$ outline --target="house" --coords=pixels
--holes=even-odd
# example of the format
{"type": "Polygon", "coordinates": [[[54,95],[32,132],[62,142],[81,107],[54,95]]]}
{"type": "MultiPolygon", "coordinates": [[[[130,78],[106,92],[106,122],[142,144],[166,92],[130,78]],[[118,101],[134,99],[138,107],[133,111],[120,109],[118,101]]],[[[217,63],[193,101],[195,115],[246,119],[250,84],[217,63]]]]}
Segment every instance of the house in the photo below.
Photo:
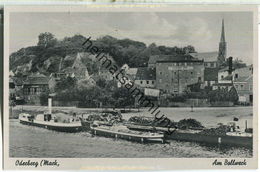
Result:
{"type": "Polygon", "coordinates": [[[242,77],[247,77],[253,75],[253,67],[254,66],[250,65],[242,68],[235,69],[233,72],[233,78],[234,80],[239,78],[242,77]]]}
{"type": "Polygon", "coordinates": [[[239,102],[245,104],[252,104],[253,102],[253,75],[249,75],[251,76],[245,76],[237,78],[234,81],[234,85],[237,91],[239,98],[239,102]]]}
{"type": "Polygon", "coordinates": [[[218,70],[219,72],[218,68],[205,68],[204,73],[204,81],[205,87],[212,87],[212,85],[218,82],[218,70]]]}
{"type": "Polygon", "coordinates": [[[83,64],[81,58],[82,54],[78,53],[76,59],[75,59],[73,64],[72,67],[68,67],[62,71],[62,73],[66,73],[67,76],[74,77],[78,80],[85,79],[89,79],[89,75],[86,65],[83,64]]]}
{"type": "Polygon", "coordinates": [[[130,69],[126,70],[126,73],[129,79],[134,80],[135,80],[137,74],[138,68],[128,68],[130,69]]]}
{"type": "Polygon", "coordinates": [[[156,76],[155,69],[153,69],[146,67],[141,67],[137,69],[137,71],[135,79],[135,84],[141,87],[146,88],[154,88],[155,86],[156,76]]]}
{"type": "Polygon", "coordinates": [[[228,91],[234,86],[232,82],[228,82],[226,83],[217,83],[212,85],[212,90],[223,89],[227,89],[228,91]]]}
{"type": "Polygon", "coordinates": [[[233,71],[233,75],[232,76],[233,82],[238,94],[239,98],[239,102],[245,104],[252,104],[253,102],[253,66],[251,65],[246,67],[236,69],[233,71]]]}
{"type": "Polygon", "coordinates": [[[223,78],[226,78],[229,74],[229,67],[227,67],[220,69],[218,72],[218,82],[220,83],[224,81],[222,80],[226,80],[223,78]]]}
{"type": "Polygon", "coordinates": [[[50,92],[53,93],[55,90],[55,88],[58,82],[60,82],[62,79],[67,77],[67,74],[66,73],[58,72],[56,73],[51,73],[49,78],[50,78],[48,82],[50,92]]]}
{"type": "Polygon", "coordinates": [[[36,104],[40,104],[40,94],[48,90],[48,87],[49,77],[46,77],[45,75],[37,73],[38,74],[33,74],[29,76],[28,77],[24,83],[23,86],[23,93],[25,100],[29,103],[36,104]]]}
{"type": "Polygon", "coordinates": [[[156,62],[156,88],[159,89],[163,90],[170,93],[177,94],[183,93],[186,89],[187,91],[187,86],[190,85],[197,83],[203,83],[204,81],[204,65],[203,60],[199,60],[195,58],[188,54],[185,55],[177,55],[161,56],[163,57],[158,60],[156,62]]]}

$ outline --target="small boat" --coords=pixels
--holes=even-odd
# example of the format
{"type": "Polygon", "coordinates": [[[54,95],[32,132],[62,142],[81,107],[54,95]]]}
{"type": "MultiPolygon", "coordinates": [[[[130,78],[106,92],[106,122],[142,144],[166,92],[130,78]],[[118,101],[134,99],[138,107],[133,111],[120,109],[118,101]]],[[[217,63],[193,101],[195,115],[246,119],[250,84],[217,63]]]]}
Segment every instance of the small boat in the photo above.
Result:
{"type": "Polygon", "coordinates": [[[161,127],[147,126],[143,125],[131,124],[125,124],[126,127],[131,130],[141,131],[152,132],[163,132],[167,133],[168,132],[172,132],[176,130],[176,128],[172,127],[168,128],[170,127],[166,128],[168,127],[161,127]]]}
{"type": "Polygon", "coordinates": [[[81,121],[74,120],[73,118],[70,119],[72,120],[65,123],[66,122],[59,122],[56,117],[55,115],[49,114],[39,114],[35,117],[29,114],[24,113],[20,113],[19,116],[20,123],[23,124],[28,125],[35,126],[52,130],[63,132],[78,132],[82,131],[82,126],[81,121]]]}
{"type": "Polygon", "coordinates": [[[117,139],[122,139],[126,140],[135,141],[139,142],[144,143],[156,142],[165,143],[164,136],[164,134],[162,133],[143,132],[129,130],[126,126],[103,126],[105,125],[98,126],[94,124],[94,125],[91,126],[91,131],[93,135],[97,135],[107,137],[111,137],[117,139]]]}

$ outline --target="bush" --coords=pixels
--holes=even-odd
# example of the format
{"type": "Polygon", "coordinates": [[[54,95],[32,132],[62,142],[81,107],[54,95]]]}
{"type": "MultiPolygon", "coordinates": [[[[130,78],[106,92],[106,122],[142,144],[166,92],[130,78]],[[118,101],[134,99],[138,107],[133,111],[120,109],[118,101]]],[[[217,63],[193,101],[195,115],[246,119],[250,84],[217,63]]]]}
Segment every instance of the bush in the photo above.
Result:
{"type": "Polygon", "coordinates": [[[182,129],[195,128],[204,128],[200,122],[194,119],[190,118],[189,119],[185,119],[181,120],[177,123],[178,128],[182,129]]]}

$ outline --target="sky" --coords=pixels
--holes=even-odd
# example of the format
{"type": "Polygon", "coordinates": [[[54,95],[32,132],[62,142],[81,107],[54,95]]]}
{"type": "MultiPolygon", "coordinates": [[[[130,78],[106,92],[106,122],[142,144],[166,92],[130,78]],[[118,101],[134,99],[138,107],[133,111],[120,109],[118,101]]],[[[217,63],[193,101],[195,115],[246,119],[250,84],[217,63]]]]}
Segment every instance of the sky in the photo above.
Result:
{"type": "Polygon", "coordinates": [[[72,36],[76,34],[80,34],[88,38],[95,39],[103,36],[108,35],[121,39],[128,38],[134,40],[143,42],[147,44],[156,43],[156,45],[175,46],[185,46],[190,45],[194,46],[197,52],[203,52],[218,51],[218,45],[220,40],[221,30],[221,20],[224,19],[225,25],[225,36],[227,44],[227,57],[231,56],[234,58],[238,58],[249,64],[252,64],[253,54],[253,14],[250,12],[98,12],[85,12],[77,13],[67,12],[51,13],[53,12],[45,13],[34,12],[26,13],[16,12],[10,14],[10,53],[14,52],[24,47],[36,45],[38,40],[38,35],[43,32],[51,32],[58,39],[62,39],[67,36],[72,36]]]}

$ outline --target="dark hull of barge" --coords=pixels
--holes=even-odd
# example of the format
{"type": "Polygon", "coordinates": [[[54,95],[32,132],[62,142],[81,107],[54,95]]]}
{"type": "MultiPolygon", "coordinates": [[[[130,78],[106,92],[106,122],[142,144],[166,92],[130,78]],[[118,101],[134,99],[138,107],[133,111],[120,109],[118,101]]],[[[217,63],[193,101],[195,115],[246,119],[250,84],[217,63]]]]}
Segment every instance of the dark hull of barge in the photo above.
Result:
{"type": "Polygon", "coordinates": [[[192,142],[196,142],[214,145],[218,145],[235,146],[251,148],[253,147],[253,137],[234,136],[230,136],[226,135],[225,136],[211,135],[204,135],[197,133],[189,133],[179,132],[177,131],[169,135],[165,134],[166,139],[172,140],[187,141],[192,142]]]}
{"type": "Polygon", "coordinates": [[[25,125],[34,126],[47,129],[56,131],[60,132],[64,132],[71,133],[80,132],[82,131],[82,127],[78,126],[77,127],[75,126],[56,126],[44,124],[36,123],[37,122],[28,121],[20,120],[20,123],[25,125]]]}
{"type": "Polygon", "coordinates": [[[172,129],[169,130],[174,132],[170,135],[169,132],[168,128],[164,127],[157,127],[145,126],[133,125],[129,125],[128,128],[132,130],[141,131],[147,131],[154,132],[156,131],[165,132],[165,139],[170,140],[186,141],[191,142],[196,142],[214,145],[220,145],[235,146],[251,148],[253,147],[253,137],[234,136],[230,136],[226,135],[225,136],[221,135],[205,135],[197,133],[192,133],[186,132],[184,131],[180,132],[177,130],[175,131],[172,129]]]}

